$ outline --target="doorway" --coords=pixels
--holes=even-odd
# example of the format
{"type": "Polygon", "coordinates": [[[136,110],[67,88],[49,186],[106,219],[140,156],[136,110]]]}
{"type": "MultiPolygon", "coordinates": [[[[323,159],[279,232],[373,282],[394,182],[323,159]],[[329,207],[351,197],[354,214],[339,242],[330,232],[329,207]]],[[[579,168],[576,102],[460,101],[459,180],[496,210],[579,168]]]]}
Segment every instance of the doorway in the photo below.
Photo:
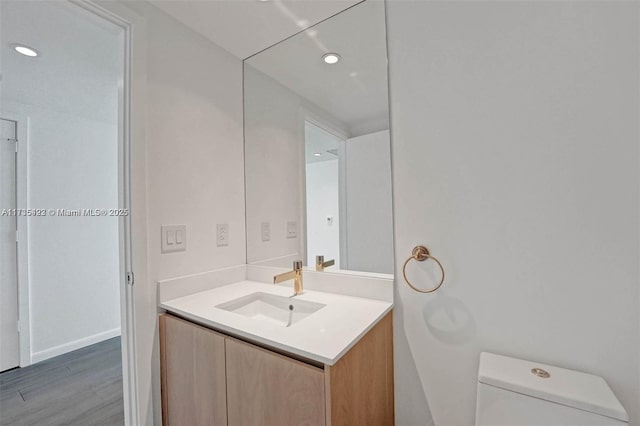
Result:
{"type": "Polygon", "coordinates": [[[306,241],[307,265],[315,265],[315,255],[323,255],[327,260],[331,259],[335,261],[334,269],[339,269],[344,266],[345,260],[341,249],[346,238],[345,230],[341,218],[345,205],[342,201],[344,194],[343,176],[341,176],[341,166],[344,159],[340,154],[344,149],[344,140],[312,122],[307,120],[304,125],[305,143],[306,221],[306,241]]]}
{"type": "Polygon", "coordinates": [[[305,147],[306,243],[307,265],[315,265],[315,255],[324,255],[325,259],[335,259],[334,271],[338,269],[388,274],[393,273],[393,258],[390,153],[390,137],[387,129],[361,134],[342,137],[325,127],[317,120],[304,122],[305,147]]]}
{"type": "MultiPolygon", "coordinates": [[[[0,159],[2,180],[0,211],[11,205],[17,214],[2,217],[2,242],[0,246],[3,300],[2,313],[3,326],[15,320],[19,345],[7,357],[11,370],[0,374],[1,411],[0,423],[121,424],[125,422],[125,399],[131,391],[131,364],[126,363],[132,359],[131,335],[120,337],[132,314],[130,305],[125,306],[128,287],[125,279],[130,238],[127,165],[125,98],[126,86],[126,29],[103,18],[84,3],[54,2],[1,2],[2,72],[2,116],[26,118],[22,120],[4,120],[2,139],[14,139],[23,161],[17,161],[14,148],[12,170],[6,160],[4,142],[0,159]],[[28,222],[28,239],[15,229],[23,219],[28,222]],[[13,174],[13,190],[5,188],[5,175],[13,174]],[[28,47],[34,54],[24,55],[17,47],[28,47]],[[28,288],[28,302],[22,303],[23,288],[28,288]],[[20,274],[28,255],[28,274],[20,274]],[[4,309],[8,298],[16,313],[4,309]],[[8,241],[13,237],[13,251],[9,251],[8,241]],[[26,195],[20,202],[20,187],[26,195]],[[5,299],[11,288],[16,293],[5,299]],[[25,346],[23,334],[30,334],[25,346]]],[[[5,334],[3,329],[2,346],[4,356],[5,334]]]]}

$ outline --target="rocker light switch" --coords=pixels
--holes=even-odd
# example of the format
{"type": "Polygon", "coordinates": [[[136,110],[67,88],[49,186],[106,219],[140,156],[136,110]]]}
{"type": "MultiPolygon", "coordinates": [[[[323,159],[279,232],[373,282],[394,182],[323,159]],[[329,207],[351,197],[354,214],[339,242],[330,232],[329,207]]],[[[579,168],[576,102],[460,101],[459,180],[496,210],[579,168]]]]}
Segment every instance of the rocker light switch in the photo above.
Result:
{"type": "Polygon", "coordinates": [[[297,236],[297,223],[294,221],[288,221],[286,224],[286,237],[287,239],[296,238],[297,236]]]}
{"type": "Polygon", "coordinates": [[[166,253],[182,251],[186,251],[186,225],[163,225],[161,228],[161,252],[166,253]]]}

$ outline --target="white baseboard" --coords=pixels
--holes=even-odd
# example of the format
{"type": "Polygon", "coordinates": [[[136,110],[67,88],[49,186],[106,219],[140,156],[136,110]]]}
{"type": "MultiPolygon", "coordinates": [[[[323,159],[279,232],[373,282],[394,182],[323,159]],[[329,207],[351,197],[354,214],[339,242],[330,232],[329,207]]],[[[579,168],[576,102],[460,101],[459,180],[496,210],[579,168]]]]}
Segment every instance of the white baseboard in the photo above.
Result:
{"type": "Polygon", "coordinates": [[[114,328],[116,329],[109,330],[57,346],[38,352],[31,353],[31,362],[32,364],[43,361],[50,358],[70,352],[111,338],[116,337],[121,335],[121,328],[114,328]]]}

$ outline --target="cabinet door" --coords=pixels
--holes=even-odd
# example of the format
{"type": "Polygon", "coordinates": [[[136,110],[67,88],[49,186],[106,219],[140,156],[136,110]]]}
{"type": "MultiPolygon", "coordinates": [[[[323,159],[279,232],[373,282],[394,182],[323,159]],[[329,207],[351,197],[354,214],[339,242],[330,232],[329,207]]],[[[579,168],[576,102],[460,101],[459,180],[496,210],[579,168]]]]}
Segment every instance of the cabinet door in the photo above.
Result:
{"type": "Polygon", "coordinates": [[[169,315],[161,315],[160,322],[161,363],[162,386],[163,426],[188,426],[227,425],[226,406],[225,361],[225,338],[216,332],[169,315]]]}
{"type": "Polygon", "coordinates": [[[392,313],[389,313],[334,365],[326,367],[327,384],[329,388],[330,424],[334,426],[351,426],[355,425],[378,426],[394,426],[393,326],[392,313]]]}
{"type": "Polygon", "coordinates": [[[325,425],[325,395],[323,370],[234,339],[226,339],[228,423],[231,426],[268,426],[325,425]]]}

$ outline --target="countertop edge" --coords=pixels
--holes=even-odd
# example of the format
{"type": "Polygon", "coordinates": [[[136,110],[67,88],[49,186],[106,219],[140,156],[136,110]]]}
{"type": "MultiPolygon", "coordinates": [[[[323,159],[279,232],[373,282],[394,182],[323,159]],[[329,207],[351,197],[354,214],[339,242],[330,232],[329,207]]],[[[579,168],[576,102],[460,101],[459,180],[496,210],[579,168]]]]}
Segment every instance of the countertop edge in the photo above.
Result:
{"type": "Polygon", "coordinates": [[[329,358],[313,353],[308,352],[298,348],[270,340],[242,330],[204,318],[186,311],[170,306],[160,302],[159,307],[170,313],[172,313],[197,324],[228,335],[268,349],[273,349],[308,359],[329,366],[333,366],[391,311],[392,311],[394,306],[392,302],[372,321],[347,345],[333,358],[329,358]]]}

